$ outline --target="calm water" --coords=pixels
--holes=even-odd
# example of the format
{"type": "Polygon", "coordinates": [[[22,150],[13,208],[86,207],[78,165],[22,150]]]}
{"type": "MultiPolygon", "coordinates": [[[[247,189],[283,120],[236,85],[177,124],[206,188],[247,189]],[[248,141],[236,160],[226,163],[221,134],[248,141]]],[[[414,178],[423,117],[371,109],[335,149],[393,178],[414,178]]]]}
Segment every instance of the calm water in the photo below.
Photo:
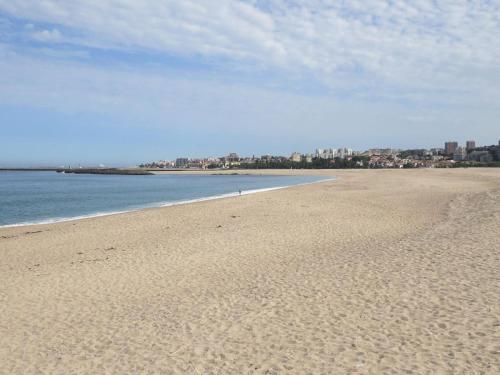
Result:
{"type": "Polygon", "coordinates": [[[53,172],[0,172],[0,226],[19,224],[48,222],[158,206],[166,204],[231,194],[241,189],[244,194],[251,191],[318,181],[326,178],[315,176],[286,176],[206,175],[166,175],[144,176],[91,175],[60,174],[53,172]]]}

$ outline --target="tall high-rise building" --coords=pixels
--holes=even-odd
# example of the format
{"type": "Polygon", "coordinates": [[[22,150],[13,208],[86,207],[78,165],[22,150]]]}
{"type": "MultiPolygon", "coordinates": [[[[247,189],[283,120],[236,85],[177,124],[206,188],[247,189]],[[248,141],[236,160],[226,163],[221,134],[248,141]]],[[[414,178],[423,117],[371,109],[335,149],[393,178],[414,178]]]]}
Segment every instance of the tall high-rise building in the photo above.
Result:
{"type": "Polygon", "coordinates": [[[453,141],[448,141],[450,142],[445,142],[445,147],[444,145],[445,150],[445,154],[449,155],[453,155],[456,150],[458,147],[458,143],[453,141]]]}
{"type": "Polygon", "coordinates": [[[474,140],[470,140],[466,142],[466,150],[469,151],[476,148],[476,142],[474,140]]]}

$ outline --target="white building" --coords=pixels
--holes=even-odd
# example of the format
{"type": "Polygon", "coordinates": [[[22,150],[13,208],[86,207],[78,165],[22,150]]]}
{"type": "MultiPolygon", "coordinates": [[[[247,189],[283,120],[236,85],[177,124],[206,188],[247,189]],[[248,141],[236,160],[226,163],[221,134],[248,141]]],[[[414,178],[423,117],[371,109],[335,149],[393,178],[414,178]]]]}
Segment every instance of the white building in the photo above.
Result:
{"type": "Polygon", "coordinates": [[[295,152],[293,153],[292,153],[291,157],[291,161],[294,162],[300,162],[302,158],[301,154],[296,152],[295,152]]]}
{"type": "Polygon", "coordinates": [[[328,159],[342,158],[343,159],[347,157],[349,157],[353,155],[353,150],[349,148],[340,148],[336,149],[334,148],[330,148],[328,149],[316,149],[315,155],[317,158],[328,159]]]}

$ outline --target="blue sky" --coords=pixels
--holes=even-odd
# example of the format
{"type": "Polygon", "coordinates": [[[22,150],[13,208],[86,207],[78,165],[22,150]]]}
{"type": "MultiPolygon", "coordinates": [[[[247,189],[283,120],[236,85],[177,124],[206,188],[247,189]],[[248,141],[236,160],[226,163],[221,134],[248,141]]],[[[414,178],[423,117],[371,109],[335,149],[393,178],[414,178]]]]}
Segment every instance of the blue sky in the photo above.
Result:
{"type": "Polygon", "coordinates": [[[436,147],[448,140],[476,139],[479,144],[495,144],[500,136],[500,1],[415,0],[411,1],[239,0],[170,1],[100,0],[0,0],[0,166],[83,164],[133,165],[145,161],[183,156],[220,156],[234,151],[244,155],[272,153],[310,152],[317,147],[350,147],[358,150],[373,147],[436,147]]]}

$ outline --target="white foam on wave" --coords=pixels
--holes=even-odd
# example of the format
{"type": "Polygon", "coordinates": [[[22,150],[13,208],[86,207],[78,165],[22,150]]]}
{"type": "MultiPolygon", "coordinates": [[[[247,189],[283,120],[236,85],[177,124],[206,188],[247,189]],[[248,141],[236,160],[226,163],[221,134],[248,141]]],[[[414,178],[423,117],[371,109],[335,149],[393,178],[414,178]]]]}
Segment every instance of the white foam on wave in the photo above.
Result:
{"type": "MultiPolygon", "coordinates": [[[[127,210],[103,212],[99,212],[91,214],[71,217],[52,218],[44,220],[29,222],[23,222],[14,224],[0,225],[0,228],[5,228],[20,227],[34,225],[42,225],[87,219],[98,217],[108,216],[140,211],[146,209],[175,206],[208,201],[233,197],[240,196],[239,192],[233,192],[229,193],[180,201],[175,201],[155,203],[127,210]]],[[[336,180],[336,178],[329,178],[311,182],[288,185],[242,191],[241,196],[283,189],[300,186],[308,185],[336,180]]]]}

